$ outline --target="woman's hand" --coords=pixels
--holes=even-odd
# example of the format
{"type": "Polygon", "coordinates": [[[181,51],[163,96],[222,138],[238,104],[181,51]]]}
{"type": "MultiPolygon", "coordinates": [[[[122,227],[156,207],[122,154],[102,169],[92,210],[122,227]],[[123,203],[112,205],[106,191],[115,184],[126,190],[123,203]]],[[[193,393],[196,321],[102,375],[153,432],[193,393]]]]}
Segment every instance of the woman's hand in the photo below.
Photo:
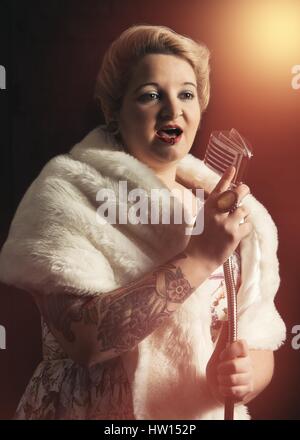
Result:
{"type": "Polygon", "coordinates": [[[229,397],[233,399],[235,403],[242,403],[246,401],[248,396],[254,391],[254,372],[247,342],[244,340],[238,340],[228,346],[220,355],[220,362],[217,368],[217,378],[218,390],[217,390],[222,398],[229,397]]]}
{"type": "MultiPolygon", "coordinates": [[[[229,187],[235,173],[235,167],[229,167],[207,199],[204,206],[204,228],[202,233],[198,235],[192,235],[186,250],[187,254],[191,257],[197,260],[206,261],[208,265],[212,268],[212,271],[225,262],[234,251],[238,245],[240,241],[252,231],[252,224],[246,221],[243,223],[240,222],[249,214],[249,210],[242,206],[238,207],[233,213],[222,213],[217,210],[216,203],[218,196],[229,187]]],[[[248,185],[240,184],[234,189],[238,196],[238,203],[250,192],[248,185]]]]}
{"type": "Polygon", "coordinates": [[[246,403],[249,396],[254,392],[254,370],[247,342],[244,340],[238,340],[230,344],[222,351],[222,346],[224,347],[225,340],[227,336],[227,331],[223,331],[218,342],[214,352],[206,368],[206,372],[208,384],[213,395],[219,402],[224,403],[226,397],[230,398],[236,403],[246,403]]]}

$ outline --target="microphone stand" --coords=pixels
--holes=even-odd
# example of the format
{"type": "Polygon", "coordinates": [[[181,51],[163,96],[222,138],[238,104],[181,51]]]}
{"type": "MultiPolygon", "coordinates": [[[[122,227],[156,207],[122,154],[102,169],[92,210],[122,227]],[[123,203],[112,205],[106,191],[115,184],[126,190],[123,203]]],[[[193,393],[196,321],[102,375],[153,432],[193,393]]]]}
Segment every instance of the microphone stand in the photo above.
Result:
{"type": "MultiPolygon", "coordinates": [[[[237,340],[237,295],[233,272],[232,256],[230,256],[227,261],[223,265],[224,274],[226,289],[227,296],[228,320],[228,342],[231,343],[237,340]]],[[[224,416],[224,420],[234,420],[234,400],[228,397],[225,399],[224,416]]]]}

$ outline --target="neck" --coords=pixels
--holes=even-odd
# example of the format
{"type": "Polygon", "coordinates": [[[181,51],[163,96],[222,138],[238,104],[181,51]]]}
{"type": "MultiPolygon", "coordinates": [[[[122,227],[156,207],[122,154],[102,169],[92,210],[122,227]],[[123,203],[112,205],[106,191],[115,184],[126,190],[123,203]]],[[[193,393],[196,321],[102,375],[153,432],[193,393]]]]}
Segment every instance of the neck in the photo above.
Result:
{"type": "Polygon", "coordinates": [[[176,180],[176,165],[174,165],[174,166],[162,169],[154,170],[155,175],[170,189],[171,189],[174,187],[176,180]]]}

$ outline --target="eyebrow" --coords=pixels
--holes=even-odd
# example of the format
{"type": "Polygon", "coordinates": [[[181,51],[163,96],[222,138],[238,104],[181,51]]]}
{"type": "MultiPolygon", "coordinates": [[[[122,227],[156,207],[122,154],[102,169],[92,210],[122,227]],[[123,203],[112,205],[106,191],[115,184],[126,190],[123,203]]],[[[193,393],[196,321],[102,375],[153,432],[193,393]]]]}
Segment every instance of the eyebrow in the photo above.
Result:
{"type": "MultiPolygon", "coordinates": [[[[147,82],[149,83],[145,83],[138,86],[134,91],[134,93],[138,91],[141,88],[148,85],[153,85],[159,87],[159,84],[155,82],[147,82]]],[[[197,90],[197,86],[194,83],[190,82],[185,82],[180,85],[191,85],[195,87],[197,90]]]]}

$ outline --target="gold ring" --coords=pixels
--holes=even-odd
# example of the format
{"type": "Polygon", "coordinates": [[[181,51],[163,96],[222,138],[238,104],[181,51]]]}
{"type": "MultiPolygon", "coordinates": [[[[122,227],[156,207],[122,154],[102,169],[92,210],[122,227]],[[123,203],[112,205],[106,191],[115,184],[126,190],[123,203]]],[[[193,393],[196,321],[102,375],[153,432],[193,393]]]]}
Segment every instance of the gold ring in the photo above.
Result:
{"type": "Polygon", "coordinates": [[[219,212],[224,213],[228,212],[232,212],[239,206],[238,203],[238,195],[235,191],[231,190],[226,190],[219,195],[216,201],[216,207],[219,212]]]}

